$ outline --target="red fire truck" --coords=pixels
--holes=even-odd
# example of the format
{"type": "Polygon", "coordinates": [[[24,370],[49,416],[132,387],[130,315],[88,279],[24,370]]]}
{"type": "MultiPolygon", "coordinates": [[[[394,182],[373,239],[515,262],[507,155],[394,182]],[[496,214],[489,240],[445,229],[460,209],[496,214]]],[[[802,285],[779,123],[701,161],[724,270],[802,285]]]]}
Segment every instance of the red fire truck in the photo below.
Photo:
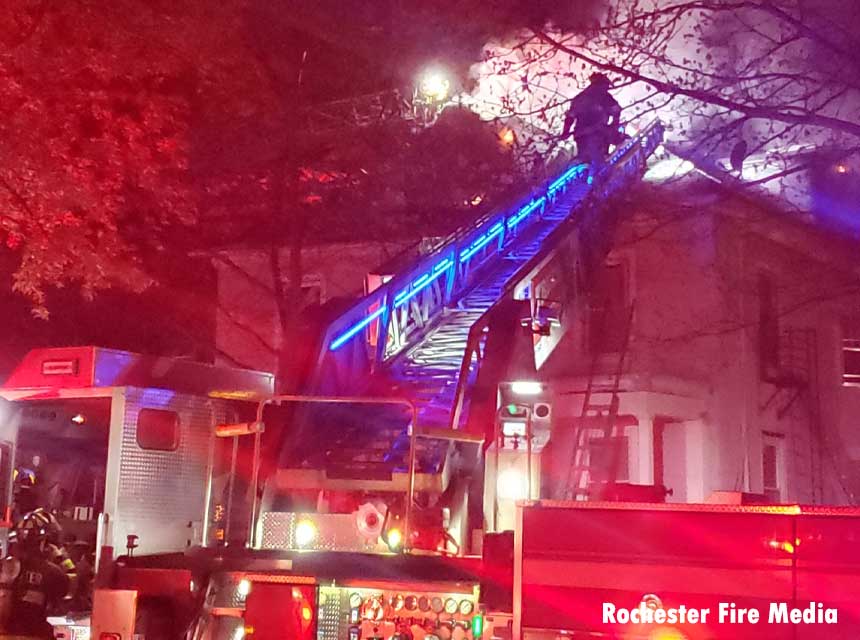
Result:
{"type": "MultiPolygon", "coordinates": [[[[335,504],[342,486],[367,500],[356,507],[254,512],[246,503],[263,458],[265,435],[277,432],[276,421],[296,419],[269,398],[254,407],[233,398],[266,391],[267,378],[250,375],[258,384],[239,384],[246,371],[216,381],[223,373],[197,371],[191,392],[169,392],[170,366],[187,367],[188,363],[150,361],[127,354],[87,349],[32,353],[7,385],[4,395],[15,399],[3,422],[19,436],[7,441],[8,451],[27,461],[23,445],[47,440],[23,434],[47,421],[69,453],[81,448],[68,429],[89,426],[106,432],[105,493],[117,492],[116,503],[74,504],[64,524],[83,538],[92,507],[102,553],[91,628],[84,619],[61,626],[64,637],[116,640],[183,638],[233,640],[240,638],[465,640],[479,638],[603,637],[650,640],[725,638],[856,638],[860,628],[860,583],[859,510],[846,508],[562,502],[540,501],[541,432],[524,426],[531,448],[506,448],[504,438],[490,446],[483,485],[501,488],[503,475],[519,468],[536,481],[519,500],[501,491],[486,508],[482,553],[447,545],[421,550],[422,535],[415,534],[428,522],[417,513],[402,518],[379,499],[396,506],[398,492],[414,492],[412,501],[419,506],[433,486],[429,479],[417,479],[415,462],[389,487],[379,478],[364,484],[326,476],[328,500],[335,504]],[[199,538],[168,536],[173,519],[151,512],[149,520],[123,521],[135,503],[122,486],[143,472],[155,506],[165,510],[186,492],[200,491],[199,538]],[[181,441],[171,450],[144,448],[154,442],[146,428],[146,410],[178,411],[181,441]],[[205,458],[198,475],[179,486],[168,485],[160,472],[180,452],[186,465],[205,458]],[[107,423],[97,418],[92,398],[111,400],[107,423]],[[47,381],[58,367],[74,378],[52,387],[47,381]],[[654,622],[630,622],[634,611],[651,611],[654,622]],[[199,422],[200,450],[184,449],[196,441],[188,428],[199,422]],[[126,456],[153,455],[139,467],[128,467],[126,456]],[[226,470],[218,461],[220,448],[228,451],[226,470]],[[242,466],[242,451],[251,452],[250,465],[242,466]],[[761,617],[753,624],[748,615],[754,609],[761,617]]],[[[424,450],[422,439],[470,445],[464,434],[415,431],[408,459],[424,450]]],[[[316,397],[314,403],[344,404],[351,415],[357,399],[316,397]]],[[[175,440],[161,422],[158,438],[175,440]]],[[[45,451],[45,466],[58,459],[45,451]]],[[[396,408],[399,401],[385,399],[386,406],[396,408]]]]}
{"type": "MultiPolygon", "coordinates": [[[[481,555],[438,552],[394,545],[421,538],[409,529],[422,526],[417,518],[391,526],[370,501],[348,513],[263,512],[256,517],[256,531],[247,547],[208,547],[183,553],[119,558],[107,588],[97,590],[92,632],[100,639],[191,637],[198,640],[275,639],[362,640],[367,638],[429,640],[513,638],[601,637],[648,640],[727,638],[855,638],[860,630],[860,556],[857,509],[786,506],[669,505],[660,503],[515,501],[512,531],[486,529],[481,555]],[[379,545],[388,543],[390,550],[382,554],[379,545]]],[[[231,438],[258,438],[263,430],[254,422],[218,429],[231,438]]],[[[412,443],[430,437],[444,440],[450,433],[416,434],[412,443]]],[[[500,481],[494,466],[490,465],[485,485],[500,481]]],[[[540,451],[531,451],[532,465],[540,466],[540,451]]]]}
{"type": "MultiPolygon", "coordinates": [[[[6,533],[23,506],[15,503],[15,484],[31,483],[30,508],[45,507],[55,512],[81,564],[98,566],[111,559],[102,553],[134,546],[140,554],[167,552],[211,543],[216,533],[209,525],[210,502],[220,479],[215,459],[215,424],[240,419],[245,411],[253,415],[253,399],[270,396],[274,390],[272,374],[210,366],[182,359],[149,357],[127,352],[93,347],[34,349],[20,362],[0,390],[4,403],[0,410],[0,489],[5,515],[0,532],[5,554],[6,533]]],[[[85,631],[87,613],[80,612],[83,623],[65,624],[85,631]]]]}
{"type": "Polygon", "coordinates": [[[115,584],[119,590],[99,592],[93,630],[101,638],[131,638],[136,599],[172,598],[172,605],[156,610],[170,619],[172,635],[151,620],[135,634],[158,628],[155,637],[231,638],[359,639],[364,638],[426,639],[602,637],[649,640],[724,638],[856,638],[860,628],[860,555],[855,544],[859,511],[769,507],[676,506],[626,503],[560,503],[534,502],[519,505],[516,531],[485,546],[484,558],[457,558],[416,554],[373,555],[342,552],[200,552],[182,557],[130,558],[120,563],[115,584]],[[630,611],[664,612],[644,622],[631,622],[630,611]],[[751,623],[748,611],[758,611],[757,623],[751,623]],[[198,588],[197,579],[209,582],[198,588]]]}

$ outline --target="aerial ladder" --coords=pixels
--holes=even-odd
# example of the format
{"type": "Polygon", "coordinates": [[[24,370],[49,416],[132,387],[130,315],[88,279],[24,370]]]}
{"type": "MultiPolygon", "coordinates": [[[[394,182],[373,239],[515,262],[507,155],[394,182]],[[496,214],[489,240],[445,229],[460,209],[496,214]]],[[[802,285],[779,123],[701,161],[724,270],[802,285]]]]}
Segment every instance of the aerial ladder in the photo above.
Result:
{"type": "MultiPolygon", "coordinates": [[[[342,514],[345,522],[363,504],[376,505],[375,521],[395,522],[411,510],[419,493],[428,504],[441,505],[442,519],[462,521],[463,501],[481,454],[476,448],[486,436],[470,417],[474,389],[484,360],[488,335],[504,309],[519,308],[510,302],[520,299],[534,318],[541,316],[540,300],[530,299],[528,283],[556,257],[576,262],[578,253],[570,247],[570,238],[586,208],[598,212],[603,202],[641,176],[648,157],[662,139],[661,125],[654,123],[613,151],[604,174],[590,185],[586,164],[573,163],[548,182],[535,186],[524,198],[466,225],[396,273],[387,274],[382,283],[327,326],[303,394],[353,397],[380,393],[409,399],[416,404],[415,420],[389,408],[332,408],[301,404],[294,412],[289,435],[283,435],[282,453],[270,473],[263,475],[263,488],[250,488],[249,495],[261,495],[260,523],[250,526],[250,545],[263,547],[268,539],[294,546],[297,521],[316,508],[296,498],[296,487],[319,494],[318,504],[328,503],[331,496],[360,495],[363,503],[342,514]]],[[[449,552],[462,552],[468,545],[467,527],[463,524],[451,544],[442,544],[449,552]]],[[[409,548],[419,543],[410,537],[401,543],[409,548]]],[[[617,380],[611,394],[617,403],[617,380]]],[[[435,529],[449,529],[441,521],[435,529]]],[[[325,513],[330,521],[337,514],[325,513]]],[[[607,425],[612,423],[610,406],[607,425]]]]}
{"type": "MultiPolygon", "coordinates": [[[[545,287],[542,278],[559,279],[602,261],[599,250],[584,258],[588,236],[579,230],[589,215],[599,222],[603,203],[639,179],[663,132],[656,122],[612,152],[605,170],[591,183],[586,165],[575,162],[510,204],[481,217],[438,242],[433,250],[379,279],[380,284],[334,319],[321,335],[313,369],[296,395],[265,398],[246,422],[219,425],[209,467],[207,529],[215,543],[177,553],[148,557],[134,555],[131,538],[127,554],[99,572],[93,613],[92,636],[130,640],[132,633],[168,639],[193,626],[195,638],[285,637],[278,629],[294,629],[286,637],[328,640],[392,637],[477,639],[484,636],[481,603],[481,563],[476,540],[493,544],[492,532],[511,529],[502,518],[499,526],[487,527],[483,468],[497,427],[495,390],[506,371],[506,352],[559,336],[558,318],[580,302],[570,287],[545,287]],[[221,473],[224,450],[230,469],[221,473]],[[263,461],[274,450],[278,459],[263,461]],[[252,465],[242,463],[249,452],[252,465]]],[[[532,440],[527,429],[524,445],[530,453],[541,446],[544,433],[532,440]]]]}
{"type": "MultiPolygon", "coordinates": [[[[505,365],[499,354],[514,346],[514,331],[526,328],[532,341],[553,336],[558,305],[576,310],[580,295],[566,301],[541,284],[541,274],[593,270],[605,257],[582,232],[582,223],[610,197],[636,180],[662,135],[656,123],[613,153],[606,173],[589,185],[585,166],[575,163],[510,207],[474,221],[404,268],[381,279],[382,283],[335,320],[322,336],[316,366],[302,394],[264,398],[257,406],[256,419],[215,428],[226,443],[253,442],[255,463],[251,475],[252,522],[247,545],[212,546],[145,558],[129,552],[117,561],[114,574],[97,593],[90,637],[112,640],[154,639],[360,640],[380,638],[431,640],[526,639],[569,634],[635,637],[701,637],[698,625],[634,627],[600,618],[607,600],[632,609],[642,605],[651,610],[678,606],[694,596],[707,606],[750,597],[805,606],[816,600],[852,614],[848,589],[833,589],[834,580],[856,581],[859,566],[850,535],[858,511],[777,506],[741,507],[528,500],[515,503],[512,530],[486,537],[482,555],[456,538],[454,496],[466,448],[496,438],[498,424],[489,433],[475,414],[485,415],[480,392],[505,365]],[[434,504],[450,511],[442,547],[426,546],[410,533],[408,517],[398,539],[393,526],[403,505],[430,512],[434,504]],[[275,411],[291,406],[283,451],[274,474],[260,474],[259,455],[275,411]],[[716,531],[718,535],[690,536],[682,545],[665,531],[716,531]],[[310,508],[299,493],[332,493],[310,508]],[[336,508],[346,493],[360,501],[358,508],[336,508]],[[264,478],[261,509],[257,509],[258,475],[264,478]]],[[[604,421],[598,431],[613,435],[627,344],[617,351],[614,372],[606,385],[594,365],[581,414],[604,421]]],[[[591,471],[585,434],[576,446],[583,468],[570,470],[573,493],[591,471]]],[[[524,446],[530,451],[540,442],[527,413],[524,446]]],[[[705,629],[706,637],[737,637],[737,629],[715,626],[705,629]]],[[[856,618],[832,637],[856,638],[856,618]]],[[[773,637],[795,637],[795,628],[780,624],[773,637]]],[[[603,237],[611,236],[611,216],[604,216],[603,237]]],[[[415,512],[414,528],[424,526],[415,512]]]]}

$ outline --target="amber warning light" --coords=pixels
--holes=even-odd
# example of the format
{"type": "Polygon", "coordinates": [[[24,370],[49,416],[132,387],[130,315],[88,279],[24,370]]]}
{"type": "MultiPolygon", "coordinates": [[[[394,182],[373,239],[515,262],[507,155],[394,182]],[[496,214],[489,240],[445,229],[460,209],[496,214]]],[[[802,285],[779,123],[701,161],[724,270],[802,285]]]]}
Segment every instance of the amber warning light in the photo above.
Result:
{"type": "Polygon", "coordinates": [[[215,433],[217,437],[223,438],[250,435],[264,432],[264,422],[256,421],[254,422],[238,423],[217,425],[215,429],[215,433]]]}

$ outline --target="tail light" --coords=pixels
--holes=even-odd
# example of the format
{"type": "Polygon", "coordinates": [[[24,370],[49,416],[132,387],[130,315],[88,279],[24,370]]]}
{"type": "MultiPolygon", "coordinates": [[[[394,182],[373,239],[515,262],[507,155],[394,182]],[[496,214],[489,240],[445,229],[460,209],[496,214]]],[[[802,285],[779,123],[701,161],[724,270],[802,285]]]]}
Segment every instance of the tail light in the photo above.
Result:
{"type": "Polygon", "coordinates": [[[99,640],[121,640],[121,634],[117,633],[106,632],[102,632],[99,636],[99,640]]]}
{"type": "Polygon", "coordinates": [[[678,629],[671,627],[659,627],[652,632],[649,637],[649,640],[686,640],[686,636],[678,629]]]}

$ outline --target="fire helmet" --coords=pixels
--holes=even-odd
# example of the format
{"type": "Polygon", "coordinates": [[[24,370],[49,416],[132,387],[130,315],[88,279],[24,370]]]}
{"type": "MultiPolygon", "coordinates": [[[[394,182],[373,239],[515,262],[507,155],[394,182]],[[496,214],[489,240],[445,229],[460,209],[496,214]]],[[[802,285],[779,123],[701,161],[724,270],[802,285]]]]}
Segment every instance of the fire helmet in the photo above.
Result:
{"type": "Polygon", "coordinates": [[[47,510],[40,508],[26,514],[14,525],[10,534],[10,543],[16,543],[26,547],[41,547],[45,543],[57,545],[61,543],[62,529],[55,517],[47,510]]]}
{"type": "Polygon", "coordinates": [[[605,74],[601,73],[593,73],[589,78],[589,82],[593,85],[604,86],[608,88],[612,87],[612,82],[605,74]]]}

